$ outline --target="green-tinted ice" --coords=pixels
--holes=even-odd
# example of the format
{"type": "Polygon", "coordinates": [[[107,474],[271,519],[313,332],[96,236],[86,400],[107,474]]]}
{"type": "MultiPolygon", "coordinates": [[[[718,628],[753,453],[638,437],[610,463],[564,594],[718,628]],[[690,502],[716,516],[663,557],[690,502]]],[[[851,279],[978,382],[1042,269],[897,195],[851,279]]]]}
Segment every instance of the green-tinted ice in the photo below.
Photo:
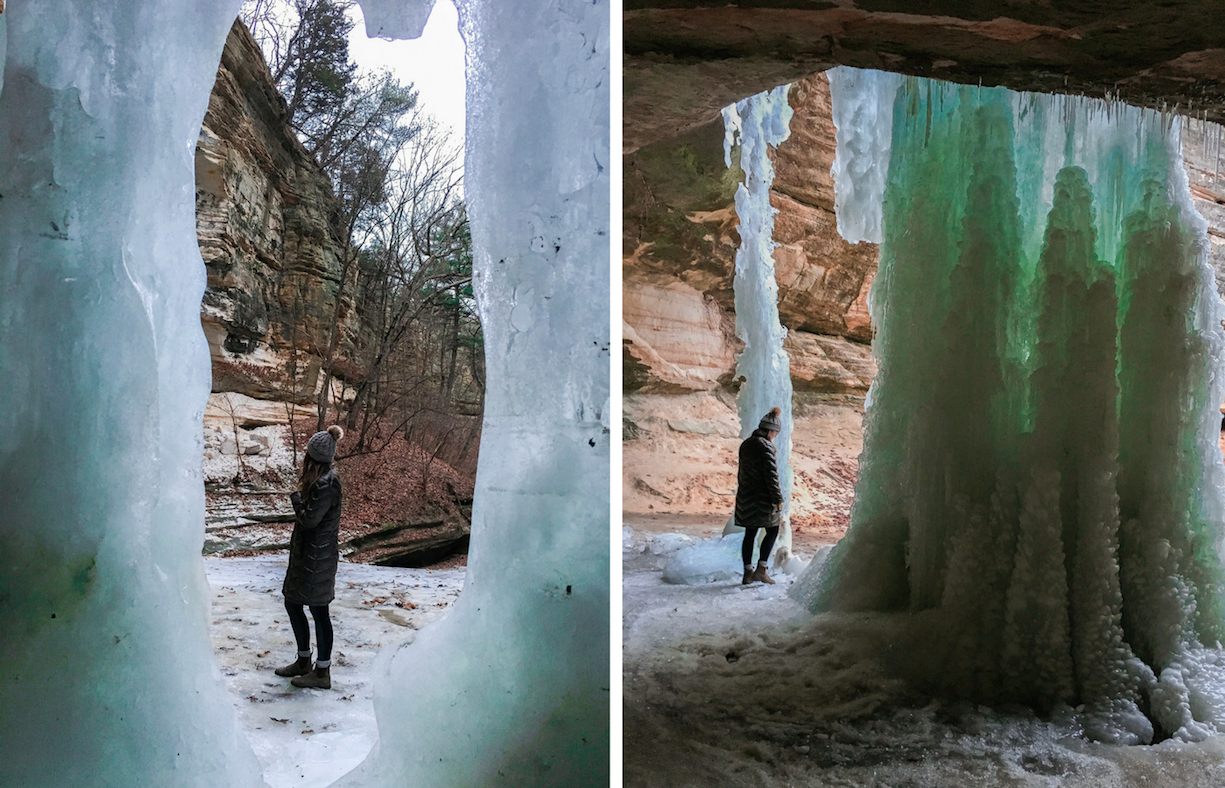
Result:
{"type": "Polygon", "coordinates": [[[826,563],[805,575],[793,591],[814,610],[910,610],[931,623],[923,628],[942,668],[924,678],[942,691],[988,703],[1018,701],[1046,709],[1084,703],[1098,716],[1086,726],[1100,739],[1147,740],[1142,710],[1167,734],[1198,739],[1225,723],[1225,693],[1216,689],[1222,624],[1221,541],[1225,472],[1218,447],[1222,349],[1221,307],[1206,260],[1206,224],[1192,209],[1181,160],[1178,122],[1166,115],[1105,102],[897,78],[883,207],[848,201],[839,211],[881,210],[881,257],[871,301],[879,372],[871,392],[851,528],[826,563]]]}

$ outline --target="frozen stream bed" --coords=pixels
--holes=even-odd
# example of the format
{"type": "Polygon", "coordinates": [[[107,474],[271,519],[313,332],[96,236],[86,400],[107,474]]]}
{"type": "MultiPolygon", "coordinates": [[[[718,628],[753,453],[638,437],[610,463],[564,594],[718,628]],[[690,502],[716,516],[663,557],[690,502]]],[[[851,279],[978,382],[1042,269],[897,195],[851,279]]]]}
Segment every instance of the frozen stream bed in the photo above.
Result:
{"type": "Polygon", "coordinates": [[[1194,745],[1170,741],[1147,747],[1110,746],[1087,741],[1071,709],[1052,720],[1040,719],[1024,708],[998,709],[933,699],[910,691],[896,675],[925,656],[903,648],[897,635],[924,624],[914,617],[893,614],[808,616],[787,594],[787,584],[742,586],[736,580],[681,587],[663,583],[661,570],[669,552],[694,536],[663,534],[629,522],[623,538],[624,785],[657,788],[688,786],[845,786],[891,788],[960,788],[964,786],[1037,786],[1067,788],[1218,788],[1225,784],[1225,736],[1194,745]]]}
{"type": "Polygon", "coordinates": [[[272,670],[293,660],[296,650],[280,592],[288,557],[282,553],[243,558],[204,558],[211,594],[210,632],[216,657],[242,726],[264,770],[264,777],[270,788],[323,788],[364,760],[377,739],[372,687],[376,664],[413,640],[418,629],[444,615],[460,593],[465,569],[401,569],[340,562],[337,577],[337,596],[331,607],[335,639],[332,658],[332,690],[299,690],[272,670]]]}

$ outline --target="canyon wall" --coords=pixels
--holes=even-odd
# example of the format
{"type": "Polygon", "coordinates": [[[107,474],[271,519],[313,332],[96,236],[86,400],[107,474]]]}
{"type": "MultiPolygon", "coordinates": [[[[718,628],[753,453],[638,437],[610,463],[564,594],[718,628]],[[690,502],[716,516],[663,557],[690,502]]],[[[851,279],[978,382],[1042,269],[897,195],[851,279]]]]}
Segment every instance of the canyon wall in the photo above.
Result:
{"type": "MultiPolygon", "coordinates": [[[[213,388],[205,423],[228,428],[233,410],[241,428],[287,423],[291,411],[308,430],[314,431],[314,399],[341,283],[343,240],[336,227],[340,209],[328,177],[289,127],[286,104],[273,83],[259,47],[241,22],[236,21],[227,39],[196,150],[197,235],[209,279],[200,314],[213,360],[213,388]]],[[[339,378],[357,373],[351,361],[364,336],[361,319],[354,307],[357,270],[353,265],[345,281],[340,306],[339,378]]]]}
{"type": "MultiPolygon", "coordinates": [[[[623,350],[627,393],[678,393],[734,386],[735,355],[741,347],[734,330],[733,291],[734,257],[739,241],[733,198],[741,171],[724,165],[722,120],[705,125],[675,140],[649,145],[625,157],[623,350]]],[[[864,394],[875,370],[870,351],[871,329],[866,299],[876,265],[877,249],[871,244],[849,245],[838,236],[833,210],[833,181],[830,172],[835,147],[828,80],[822,72],[794,84],[788,98],[795,111],[790,136],[774,153],[776,176],[770,198],[777,211],[775,237],[780,319],[789,330],[786,347],[791,359],[793,383],[797,391],[864,394]]]]}
{"type": "Polygon", "coordinates": [[[286,495],[294,480],[300,456],[289,443],[315,432],[320,371],[334,316],[339,314],[337,386],[360,373],[354,360],[366,334],[357,308],[357,266],[353,264],[341,289],[342,256],[346,248],[338,229],[340,208],[329,179],[289,126],[286,102],[276,88],[257,44],[241,21],[236,21],[228,35],[195,152],[197,239],[208,277],[200,318],[212,357],[212,390],[204,416],[203,468],[207,495],[205,552],[275,546],[287,540],[286,523],[294,519],[286,495]]]}

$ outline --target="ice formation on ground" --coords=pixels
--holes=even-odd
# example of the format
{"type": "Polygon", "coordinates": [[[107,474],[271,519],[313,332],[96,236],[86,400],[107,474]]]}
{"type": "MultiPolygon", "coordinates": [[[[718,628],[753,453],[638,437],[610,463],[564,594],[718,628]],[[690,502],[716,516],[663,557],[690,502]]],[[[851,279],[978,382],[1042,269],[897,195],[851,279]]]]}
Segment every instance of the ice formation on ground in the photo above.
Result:
{"type": "Polygon", "coordinates": [[[300,690],[273,674],[273,669],[292,660],[296,647],[279,591],[288,560],[285,552],[243,558],[206,558],[204,562],[212,598],[210,625],[213,649],[241,725],[256,754],[269,788],[324,788],[363,761],[377,740],[373,701],[374,679],[381,663],[402,646],[412,642],[419,630],[447,613],[461,592],[464,569],[401,569],[343,562],[338,567],[336,600],[329,606],[335,632],[331,690],[300,690]]]}
{"type": "Polygon", "coordinates": [[[1191,744],[1171,739],[1149,747],[1107,746],[1086,740],[1085,717],[1064,706],[1045,718],[1024,707],[935,698],[915,691],[898,678],[908,664],[924,657],[897,635],[926,622],[907,613],[835,613],[812,616],[786,594],[786,584],[741,586],[737,580],[682,586],[661,583],[656,556],[647,551],[648,525],[630,520],[631,534],[623,552],[623,645],[625,720],[624,786],[631,788],[726,786],[730,788],[783,788],[787,786],[838,786],[842,788],[1104,788],[1147,788],[1154,786],[1217,788],[1225,783],[1225,736],[1191,744]]]}
{"type": "MultiPolygon", "coordinates": [[[[0,784],[30,786],[99,785],[256,786],[260,768],[236,721],[209,649],[202,541],[201,422],[209,387],[209,356],[198,319],[205,277],[195,238],[193,151],[222,47],[240,1],[76,0],[62,3],[10,3],[3,16],[6,58],[0,113],[0,425],[0,483],[8,493],[0,530],[3,677],[0,686],[0,784]]],[[[399,654],[377,694],[380,745],[352,782],[378,785],[606,785],[609,747],[608,427],[609,13],[608,3],[546,2],[503,4],[471,0],[460,7],[469,68],[466,183],[476,260],[475,277],[488,352],[488,390],[467,586],[458,609],[399,654]],[[419,716],[409,702],[434,710],[419,716]]],[[[430,3],[364,0],[365,11],[388,35],[409,33],[430,3]]]]}
{"type": "Polygon", "coordinates": [[[1206,258],[1206,223],[1193,209],[1181,158],[1177,117],[1078,97],[1025,94],[907,78],[871,78],[840,68],[831,73],[835,117],[865,120],[869,129],[839,129],[838,175],[888,166],[883,195],[872,188],[839,193],[840,227],[882,228],[881,258],[871,303],[879,371],[872,387],[851,528],[823,567],[805,575],[792,592],[814,611],[911,610],[925,658],[911,676],[930,689],[983,702],[1021,702],[1045,711],[1083,703],[1082,723],[1094,738],[1142,743],[1157,735],[1195,741],[1225,728],[1221,547],[1225,474],[1218,447],[1224,342],[1221,305],[1206,258]],[[857,91],[856,106],[893,105],[891,132],[883,134],[879,116],[838,107],[857,91]]]}
{"type": "Polygon", "coordinates": [[[742,532],[703,541],[674,551],[664,566],[662,578],[667,583],[693,585],[725,580],[740,580],[743,572],[741,549],[743,539],[742,532]]]}

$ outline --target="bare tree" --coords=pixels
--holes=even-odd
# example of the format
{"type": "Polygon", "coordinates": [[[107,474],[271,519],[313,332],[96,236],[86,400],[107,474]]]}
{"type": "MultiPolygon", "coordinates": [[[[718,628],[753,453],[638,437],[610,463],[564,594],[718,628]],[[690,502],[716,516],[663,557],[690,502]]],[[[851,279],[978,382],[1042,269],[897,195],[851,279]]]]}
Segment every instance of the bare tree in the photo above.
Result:
{"type": "Polygon", "coordinates": [[[355,384],[355,396],[348,413],[347,427],[360,430],[356,450],[363,449],[366,429],[390,415],[397,422],[393,428],[378,431],[384,435],[398,430],[405,420],[427,410],[437,410],[437,405],[421,395],[441,379],[430,363],[422,348],[438,346],[434,322],[457,293],[471,292],[470,240],[466,216],[460,196],[459,150],[450,145],[447,136],[432,125],[425,125],[422,132],[405,150],[387,179],[387,199],[375,213],[367,250],[361,259],[360,274],[366,317],[375,337],[360,361],[365,376],[355,384]]]}
{"type": "Polygon", "coordinates": [[[223,411],[229,416],[232,428],[232,435],[234,443],[237,463],[237,471],[232,483],[236,486],[248,477],[247,471],[244,460],[243,449],[240,437],[240,431],[238,415],[238,410],[234,402],[232,392],[227,392],[220,399],[223,411]]]}
{"type": "Polygon", "coordinates": [[[341,208],[332,217],[333,231],[341,248],[338,283],[330,311],[312,345],[321,362],[321,379],[316,390],[317,429],[322,429],[334,412],[356,438],[349,455],[381,450],[398,433],[410,438],[410,424],[450,420],[469,425],[461,442],[451,440],[454,425],[439,433],[449,437],[436,444],[427,438],[435,458],[454,442],[466,458],[477,433],[470,415],[483,407],[484,385],[480,327],[473,308],[471,277],[471,241],[462,200],[461,149],[419,109],[416,91],[385,73],[358,75],[347,54],[351,0],[246,0],[242,15],[263,49],[279,89],[285,95],[291,123],[301,141],[329,175],[341,208]],[[359,340],[349,333],[355,311],[364,330],[359,340]]]}

